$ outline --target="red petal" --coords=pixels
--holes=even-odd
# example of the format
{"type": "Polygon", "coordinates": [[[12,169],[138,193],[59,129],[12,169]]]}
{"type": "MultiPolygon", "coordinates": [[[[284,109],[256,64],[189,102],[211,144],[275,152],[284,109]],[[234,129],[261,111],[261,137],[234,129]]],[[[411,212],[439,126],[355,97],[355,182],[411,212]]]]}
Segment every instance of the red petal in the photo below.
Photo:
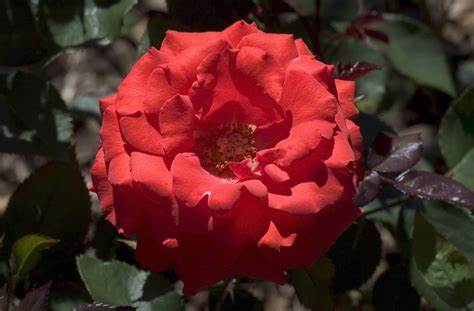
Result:
{"type": "Polygon", "coordinates": [[[150,154],[163,156],[164,154],[163,141],[161,136],[157,129],[154,128],[144,114],[142,113],[137,116],[124,116],[120,118],[120,128],[124,139],[130,146],[136,150],[150,154]]]}
{"type": "Polygon", "coordinates": [[[328,139],[332,138],[333,129],[335,125],[331,123],[323,121],[313,121],[311,122],[305,122],[297,125],[292,128],[288,137],[280,142],[273,148],[260,151],[256,157],[264,159],[264,161],[275,162],[278,166],[287,167],[297,160],[309,155],[317,148],[321,141],[321,137],[328,139]]]}
{"type": "Polygon", "coordinates": [[[201,32],[197,33],[185,32],[181,32],[170,30],[168,30],[164,39],[161,46],[160,51],[168,54],[177,55],[182,52],[188,48],[193,47],[197,45],[203,44],[210,41],[222,38],[222,32],[201,32]]]}
{"type": "Polygon", "coordinates": [[[210,194],[214,187],[221,183],[220,179],[212,175],[203,169],[197,156],[190,153],[181,153],[175,157],[171,166],[171,173],[173,177],[173,190],[178,200],[182,201],[189,206],[196,206],[203,197],[210,194]]]}
{"type": "Polygon", "coordinates": [[[281,107],[287,111],[291,111],[293,118],[293,124],[298,124],[298,123],[310,120],[334,120],[334,117],[337,111],[337,100],[334,95],[329,92],[326,87],[309,74],[298,71],[291,71],[287,73],[280,102],[281,107]]]}
{"type": "Polygon", "coordinates": [[[131,152],[131,172],[133,180],[140,185],[151,198],[160,201],[171,196],[172,194],[172,177],[162,157],[149,155],[139,152],[131,152]]]}
{"type": "Polygon", "coordinates": [[[355,161],[354,151],[348,140],[348,137],[344,133],[338,132],[334,137],[334,146],[332,154],[329,159],[325,160],[325,164],[329,167],[334,168],[346,168],[350,162],[355,161]]]}
{"type": "Polygon", "coordinates": [[[320,187],[316,182],[307,182],[298,184],[291,188],[291,195],[269,194],[269,206],[272,208],[285,211],[292,214],[302,215],[313,214],[317,213],[323,209],[335,203],[342,195],[343,189],[336,178],[330,174],[326,183],[320,187]]]}
{"type": "Polygon", "coordinates": [[[163,68],[158,68],[152,72],[146,84],[143,99],[143,106],[146,113],[151,114],[159,113],[161,108],[165,102],[177,94],[177,90],[172,87],[168,82],[163,68]]]}
{"type": "Polygon", "coordinates": [[[101,140],[104,153],[104,157],[106,164],[113,158],[125,152],[124,143],[122,138],[120,132],[117,116],[114,105],[109,105],[104,112],[103,115],[102,125],[99,133],[101,140]]]}
{"type": "Polygon", "coordinates": [[[220,183],[213,187],[211,192],[209,194],[208,201],[208,205],[210,209],[217,210],[227,210],[232,208],[240,197],[241,193],[241,185],[234,183],[220,183]]]}
{"type": "Polygon", "coordinates": [[[182,279],[184,283],[183,293],[187,295],[194,294],[199,290],[204,289],[223,279],[233,276],[232,265],[241,250],[232,247],[214,239],[209,235],[191,235],[184,238],[179,239],[180,245],[180,252],[175,264],[175,270],[182,279]],[[209,256],[203,256],[203,254],[209,254],[209,256]]]}
{"type": "Polygon", "coordinates": [[[130,158],[128,154],[122,153],[115,157],[111,159],[111,160],[108,164],[107,168],[108,178],[109,182],[113,185],[131,185],[130,158]]]}
{"type": "Polygon", "coordinates": [[[280,98],[284,79],[284,69],[272,58],[270,54],[259,48],[251,47],[242,47],[236,57],[236,70],[243,75],[245,79],[249,79],[254,84],[262,88],[262,92],[268,95],[277,102],[280,98]]]}
{"type": "Polygon", "coordinates": [[[279,213],[279,217],[272,219],[278,227],[280,232],[287,234],[291,232],[297,232],[297,237],[292,247],[282,247],[279,252],[269,248],[261,248],[261,252],[269,262],[286,269],[294,269],[299,268],[313,264],[322,254],[326,253],[330,246],[334,244],[337,239],[357,217],[361,214],[360,209],[356,207],[350,202],[342,202],[335,206],[328,207],[320,212],[315,216],[299,216],[299,218],[290,218],[295,216],[284,213],[279,213]],[[287,232],[281,229],[292,224],[303,223],[302,230],[287,232]],[[313,223],[303,220],[305,219],[309,220],[313,223]]]}
{"type": "Polygon", "coordinates": [[[253,33],[260,32],[260,31],[254,23],[249,24],[244,21],[241,20],[236,22],[224,30],[223,33],[232,47],[237,47],[242,38],[248,35],[253,33]]]}
{"type": "Polygon", "coordinates": [[[328,65],[313,58],[308,56],[300,56],[292,61],[286,69],[287,76],[291,71],[296,71],[307,74],[311,76],[315,79],[323,86],[334,96],[338,95],[337,94],[336,87],[332,73],[334,70],[333,66],[328,65]]]}
{"type": "Polygon", "coordinates": [[[270,123],[281,118],[280,107],[267,95],[263,94],[261,88],[257,87],[242,75],[238,73],[232,65],[233,61],[233,56],[230,51],[225,51],[219,54],[214,54],[205,61],[198,69],[198,76],[212,77],[214,87],[210,90],[205,90],[195,89],[197,98],[192,98],[193,102],[200,102],[207,113],[203,118],[205,122],[217,121],[217,124],[222,124],[219,120],[228,118],[225,116],[227,108],[223,109],[226,105],[237,106],[244,116],[242,121],[247,124],[261,125],[270,123]]]}
{"type": "Polygon", "coordinates": [[[102,148],[100,148],[97,153],[94,163],[91,169],[91,176],[94,187],[94,191],[96,192],[98,196],[103,210],[105,214],[109,214],[113,208],[113,191],[112,186],[108,180],[106,173],[106,167],[102,148]]]}
{"type": "Polygon", "coordinates": [[[350,120],[346,120],[346,125],[348,129],[350,138],[351,144],[353,148],[356,160],[359,160],[363,152],[363,138],[361,134],[359,126],[354,123],[354,122],[350,120]]]}
{"type": "Polygon", "coordinates": [[[273,182],[278,183],[284,183],[289,181],[290,177],[287,172],[286,172],[273,163],[269,164],[264,167],[264,171],[266,174],[273,182]]]}
{"type": "Polygon", "coordinates": [[[295,40],[295,43],[297,50],[299,56],[305,55],[313,57],[315,56],[313,54],[306,44],[301,38],[299,38],[295,40]]]}
{"type": "Polygon", "coordinates": [[[266,246],[279,251],[281,247],[290,247],[294,244],[297,237],[296,233],[291,234],[286,237],[283,237],[278,230],[278,229],[272,221],[270,221],[269,227],[267,231],[258,242],[257,244],[259,247],[266,246]]]}
{"type": "Polygon", "coordinates": [[[115,104],[116,98],[117,98],[117,94],[116,93],[99,99],[99,105],[101,113],[103,115],[108,106],[115,104]]]}
{"type": "Polygon", "coordinates": [[[167,62],[168,60],[166,56],[161,52],[152,47],[147,53],[143,55],[133,67],[128,75],[118,87],[119,91],[116,103],[118,113],[122,115],[132,115],[142,110],[142,101],[145,94],[143,90],[143,87],[147,82],[151,74],[158,66],[167,62]]]}
{"type": "Polygon", "coordinates": [[[163,135],[163,144],[168,154],[172,154],[180,150],[184,150],[183,145],[185,147],[192,143],[192,130],[194,129],[196,121],[196,115],[191,102],[187,96],[177,95],[166,102],[161,109],[159,115],[159,121],[161,134],[163,135]]]}
{"type": "Polygon", "coordinates": [[[350,118],[357,116],[359,113],[354,101],[355,93],[355,82],[353,81],[335,79],[338,95],[339,102],[342,108],[345,117],[350,118]]]}
{"type": "Polygon", "coordinates": [[[222,39],[215,40],[212,40],[199,45],[190,47],[172,59],[174,60],[163,67],[166,73],[170,85],[182,93],[187,93],[192,84],[196,79],[196,72],[197,68],[206,57],[213,53],[219,52],[228,47],[228,43],[222,39]]]}
{"type": "Polygon", "coordinates": [[[297,49],[292,35],[284,34],[277,34],[258,32],[249,35],[243,38],[239,43],[238,48],[241,48],[245,46],[251,46],[260,48],[267,52],[283,66],[285,66],[294,58],[298,56],[297,49]]]}

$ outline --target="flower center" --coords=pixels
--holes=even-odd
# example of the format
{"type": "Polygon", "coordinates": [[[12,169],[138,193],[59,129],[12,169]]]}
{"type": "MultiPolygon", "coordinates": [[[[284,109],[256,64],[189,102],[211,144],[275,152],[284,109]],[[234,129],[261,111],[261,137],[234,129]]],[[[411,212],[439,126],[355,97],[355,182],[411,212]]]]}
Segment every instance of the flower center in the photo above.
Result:
{"type": "Polygon", "coordinates": [[[256,144],[253,134],[256,128],[256,125],[245,125],[234,123],[219,126],[201,135],[197,135],[196,140],[204,167],[214,173],[221,175],[227,173],[231,173],[227,165],[232,162],[239,162],[245,159],[254,157],[257,151],[256,144]]]}

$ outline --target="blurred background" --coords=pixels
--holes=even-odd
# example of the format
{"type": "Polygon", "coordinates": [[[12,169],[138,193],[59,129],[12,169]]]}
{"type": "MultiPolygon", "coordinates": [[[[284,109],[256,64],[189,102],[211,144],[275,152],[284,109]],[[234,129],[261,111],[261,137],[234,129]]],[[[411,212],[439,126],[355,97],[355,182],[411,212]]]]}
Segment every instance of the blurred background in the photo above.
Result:
{"type": "MultiPolygon", "coordinates": [[[[363,129],[366,146],[370,145],[379,129],[404,133],[421,132],[426,148],[421,166],[442,173],[449,171],[450,165],[441,157],[437,135],[439,125],[453,98],[474,84],[474,0],[188,0],[66,0],[0,0],[0,74],[5,75],[21,69],[28,74],[26,85],[38,85],[38,90],[31,88],[14,90],[2,85],[1,91],[10,96],[39,96],[47,80],[59,93],[58,111],[66,107],[72,121],[73,129],[63,129],[55,112],[45,111],[39,102],[36,122],[49,131],[51,126],[56,132],[57,142],[41,140],[41,131],[31,140],[27,130],[15,128],[20,134],[14,139],[27,141],[25,145],[11,143],[12,132],[4,106],[0,112],[0,213],[4,210],[15,189],[37,168],[49,160],[64,157],[63,142],[72,140],[82,174],[89,184],[89,170],[98,147],[100,116],[97,104],[98,98],[112,94],[140,55],[151,45],[159,46],[166,29],[189,31],[220,30],[241,19],[256,23],[263,31],[289,33],[305,40],[320,60],[341,67],[363,61],[377,65],[381,68],[357,80],[357,104],[362,113],[358,120],[363,129]],[[52,114],[56,117],[54,125],[46,124],[45,119],[52,114]],[[29,145],[32,141],[39,147],[33,150],[29,145]]],[[[376,249],[380,253],[373,259],[368,255],[366,264],[376,267],[375,274],[367,273],[342,289],[336,297],[336,310],[382,310],[370,295],[378,277],[400,260],[400,249],[390,225],[393,221],[393,214],[373,215],[375,233],[366,232],[371,238],[366,246],[356,244],[361,255],[376,249]]],[[[117,234],[101,217],[95,196],[93,202],[93,225],[89,230],[85,248],[103,259],[116,258],[134,263],[132,252],[127,244],[111,240],[117,234]]],[[[241,285],[261,301],[266,310],[304,310],[291,285],[277,286],[267,282],[247,283],[241,285]]],[[[205,292],[187,299],[188,310],[207,310],[212,293],[205,292]]],[[[77,290],[81,298],[83,289],[69,286],[76,276],[66,268],[57,277],[66,290],[77,290]]],[[[252,310],[253,299],[244,301],[239,310],[252,310]]],[[[365,268],[357,262],[346,262],[356,271],[365,268]]],[[[428,304],[422,298],[417,307],[429,310],[428,304]]],[[[408,296],[420,300],[417,294],[408,289],[408,296]]],[[[356,273],[350,269],[347,274],[356,273]]]]}

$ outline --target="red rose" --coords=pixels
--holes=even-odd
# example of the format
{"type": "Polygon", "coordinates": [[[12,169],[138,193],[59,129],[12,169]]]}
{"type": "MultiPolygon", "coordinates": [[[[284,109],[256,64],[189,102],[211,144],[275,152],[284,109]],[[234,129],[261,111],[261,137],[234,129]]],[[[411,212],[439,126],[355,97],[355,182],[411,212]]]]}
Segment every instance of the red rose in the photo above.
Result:
{"type": "Polygon", "coordinates": [[[191,293],[230,276],[246,276],[284,283],[284,269],[298,268],[312,263],[328,249],[342,232],[360,215],[360,210],[352,204],[356,181],[355,162],[360,158],[361,138],[358,127],[350,120],[357,112],[354,102],[354,83],[332,78],[333,67],[316,60],[302,40],[294,40],[291,35],[262,33],[253,25],[240,21],[221,32],[189,33],[168,31],[160,50],[152,48],[139,60],[119,87],[117,93],[101,100],[103,121],[100,133],[102,143],[92,169],[93,186],[109,219],[123,234],[137,236],[136,257],[142,266],[151,270],[175,269],[184,281],[184,293],[191,293]]]}

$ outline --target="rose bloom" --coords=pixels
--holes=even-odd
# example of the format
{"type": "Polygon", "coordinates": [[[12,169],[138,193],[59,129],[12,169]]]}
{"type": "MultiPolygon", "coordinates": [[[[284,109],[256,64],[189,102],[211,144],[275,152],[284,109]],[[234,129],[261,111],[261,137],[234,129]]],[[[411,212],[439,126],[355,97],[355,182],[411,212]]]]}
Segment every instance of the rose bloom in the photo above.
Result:
{"type": "Polygon", "coordinates": [[[137,239],[136,258],[143,267],[153,271],[173,268],[184,281],[184,293],[191,294],[227,277],[244,276],[284,283],[284,269],[294,269],[309,265],[328,250],[338,237],[360,214],[360,209],[352,204],[362,143],[359,129],[351,120],[358,112],[354,104],[354,83],[333,78],[333,67],[317,61],[303,41],[286,34],[271,34],[260,31],[255,25],[239,21],[221,32],[192,33],[168,31],[160,49],[151,48],[135,65],[118,88],[118,92],[99,101],[103,119],[100,132],[101,144],[91,171],[93,187],[109,220],[123,234],[137,239]]]}

